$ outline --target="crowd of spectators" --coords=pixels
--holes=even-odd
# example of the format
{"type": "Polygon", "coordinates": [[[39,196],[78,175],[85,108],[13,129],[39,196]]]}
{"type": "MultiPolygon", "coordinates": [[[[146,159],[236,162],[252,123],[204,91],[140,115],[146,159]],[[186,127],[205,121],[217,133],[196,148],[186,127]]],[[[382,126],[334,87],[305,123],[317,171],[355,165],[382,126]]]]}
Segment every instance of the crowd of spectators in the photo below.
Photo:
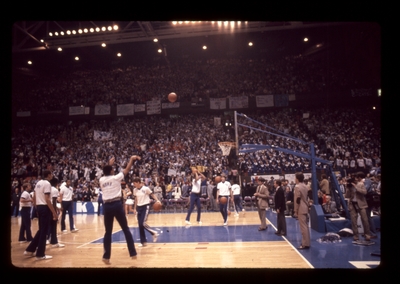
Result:
{"type": "Polygon", "coordinates": [[[128,103],[142,103],[154,99],[166,100],[167,95],[172,91],[178,94],[178,101],[204,101],[210,98],[237,96],[249,96],[279,94],[297,94],[313,92],[322,92],[328,89],[332,91],[354,87],[355,81],[349,72],[336,67],[327,61],[325,57],[318,58],[299,56],[288,56],[272,61],[261,59],[228,58],[224,59],[194,59],[190,58],[172,61],[168,64],[156,63],[133,66],[122,66],[99,69],[78,69],[74,71],[50,74],[39,78],[34,77],[24,78],[24,82],[13,81],[13,111],[51,111],[64,109],[69,106],[83,105],[92,107],[98,104],[108,104],[113,105],[128,103]]]}
{"type": "MultiPolygon", "coordinates": [[[[279,174],[311,171],[311,166],[307,159],[273,149],[239,155],[232,164],[232,156],[223,156],[217,142],[234,140],[229,129],[214,124],[214,114],[193,114],[179,117],[168,117],[150,116],[142,118],[120,118],[116,121],[88,121],[81,123],[53,124],[29,126],[20,126],[12,130],[11,171],[11,181],[20,185],[27,176],[33,184],[40,178],[43,169],[50,169],[59,180],[71,179],[76,189],[83,192],[81,196],[87,198],[85,192],[94,186],[102,174],[102,168],[111,156],[116,156],[117,171],[124,168],[130,156],[136,154],[143,158],[132,167],[129,177],[139,176],[147,183],[153,181],[169,183],[178,175],[182,174],[181,181],[186,182],[192,166],[203,166],[208,178],[224,173],[230,177],[234,171],[239,170],[239,174],[279,174]],[[94,130],[110,132],[113,137],[105,141],[94,140],[94,130]]],[[[253,130],[241,125],[238,130],[240,144],[258,144],[273,145],[309,154],[309,144],[304,144],[292,139],[273,135],[272,133],[286,134],[308,143],[314,143],[316,150],[316,156],[332,162],[334,170],[340,171],[343,175],[361,170],[367,173],[379,167],[381,149],[379,120],[374,119],[373,111],[362,108],[354,108],[334,110],[322,109],[307,110],[308,118],[302,118],[304,111],[286,108],[271,110],[262,114],[249,115],[250,119],[238,117],[240,124],[251,126],[253,130]],[[253,121],[259,122],[276,130],[261,126],[253,121]],[[269,133],[253,129],[258,128],[269,133]]],[[[323,169],[324,165],[317,162],[317,169],[323,169]]]]}

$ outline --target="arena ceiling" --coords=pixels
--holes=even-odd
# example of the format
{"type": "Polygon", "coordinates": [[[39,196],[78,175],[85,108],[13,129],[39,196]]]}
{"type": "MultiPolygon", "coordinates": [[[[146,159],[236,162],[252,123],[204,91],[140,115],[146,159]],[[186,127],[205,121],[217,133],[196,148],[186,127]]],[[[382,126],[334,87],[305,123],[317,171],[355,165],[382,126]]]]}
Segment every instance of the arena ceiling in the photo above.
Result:
{"type": "Polygon", "coordinates": [[[14,23],[12,34],[12,53],[30,51],[43,50],[59,48],[69,48],[99,45],[100,43],[115,44],[135,42],[150,41],[157,37],[158,40],[169,39],[188,38],[193,37],[238,33],[263,32],[318,27],[341,25],[346,24],[342,22],[304,22],[294,21],[280,22],[256,21],[226,22],[198,21],[194,22],[188,21],[174,24],[172,21],[75,21],[71,22],[65,21],[23,21],[14,23]],[[87,32],[85,32],[67,35],[67,31],[76,31],[87,28],[87,32]],[[108,26],[112,27],[118,25],[118,30],[107,31],[108,26]],[[103,27],[107,28],[104,32],[101,29],[103,27]],[[96,27],[101,30],[96,33],[96,27]],[[89,32],[91,28],[94,32],[89,32]],[[57,37],[54,32],[58,32],[57,37]],[[62,31],[65,35],[60,35],[62,31]]]}

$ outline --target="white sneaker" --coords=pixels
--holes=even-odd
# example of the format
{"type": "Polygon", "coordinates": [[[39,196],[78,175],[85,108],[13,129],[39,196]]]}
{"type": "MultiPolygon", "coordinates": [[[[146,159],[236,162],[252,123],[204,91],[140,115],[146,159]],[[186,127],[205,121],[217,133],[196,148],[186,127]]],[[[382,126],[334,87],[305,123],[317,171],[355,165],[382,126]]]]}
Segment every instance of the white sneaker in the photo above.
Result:
{"type": "Polygon", "coordinates": [[[36,257],[37,260],[43,260],[52,259],[53,257],[49,255],[45,255],[42,257],[36,257]]]}
{"type": "Polygon", "coordinates": [[[62,230],[62,233],[67,233],[69,231],[66,230],[62,230]]]}
{"type": "Polygon", "coordinates": [[[238,217],[239,215],[240,214],[236,213],[235,212],[234,217],[238,217]]]}
{"type": "Polygon", "coordinates": [[[223,225],[223,226],[227,226],[227,222],[226,221],[223,225]]]}
{"type": "Polygon", "coordinates": [[[73,233],[75,233],[80,230],[75,228],[72,230],[70,231],[73,233]]]}
{"type": "Polygon", "coordinates": [[[147,243],[143,243],[142,245],[141,243],[137,245],[140,247],[144,247],[147,246],[147,243]]]}
{"type": "Polygon", "coordinates": [[[202,223],[202,221],[198,221],[198,224],[201,225],[202,223]]]}
{"type": "Polygon", "coordinates": [[[26,256],[30,256],[31,257],[35,256],[35,252],[32,252],[24,251],[23,255],[26,256]]]}
{"type": "Polygon", "coordinates": [[[110,259],[102,258],[102,261],[106,264],[110,264],[110,259]]]}
{"type": "Polygon", "coordinates": [[[46,240],[46,245],[50,244],[50,241],[48,240],[46,240]]]}
{"type": "Polygon", "coordinates": [[[66,246],[64,244],[56,243],[58,244],[53,244],[52,247],[55,248],[61,248],[66,246]]]}
{"type": "Polygon", "coordinates": [[[19,243],[27,243],[27,240],[23,240],[25,241],[19,241],[19,243]]]}
{"type": "Polygon", "coordinates": [[[156,242],[159,235],[160,234],[155,233],[157,234],[155,234],[151,237],[153,237],[153,242],[156,242]]]}
{"type": "Polygon", "coordinates": [[[191,222],[186,220],[185,219],[185,223],[189,225],[191,224],[191,222]]]}

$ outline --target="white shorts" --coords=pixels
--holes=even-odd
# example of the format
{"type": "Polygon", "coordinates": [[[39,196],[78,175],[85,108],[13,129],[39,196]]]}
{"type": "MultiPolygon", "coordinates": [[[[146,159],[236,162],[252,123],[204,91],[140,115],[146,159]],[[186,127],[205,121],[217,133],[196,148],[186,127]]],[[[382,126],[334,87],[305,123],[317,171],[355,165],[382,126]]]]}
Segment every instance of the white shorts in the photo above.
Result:
{"type": "Polygon", "coordinates": [[[133,205],[134,203],[132,199],[127,199],[125,203],[127,205],[133,205]]]}

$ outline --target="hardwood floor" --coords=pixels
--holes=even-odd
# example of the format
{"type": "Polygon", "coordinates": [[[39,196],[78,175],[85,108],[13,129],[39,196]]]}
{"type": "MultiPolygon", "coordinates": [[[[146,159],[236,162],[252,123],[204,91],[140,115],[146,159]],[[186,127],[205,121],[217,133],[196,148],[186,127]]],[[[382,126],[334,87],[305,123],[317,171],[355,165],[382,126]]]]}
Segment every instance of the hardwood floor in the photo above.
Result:
{"type": "MultiPolygon", "coordinates": [[[[18,242],[20,218],[11,218],[11,265],[20,268],[106,268],[127,268],[131,267],[142,268],[303,268],[313,268],[302,255],[283,237],[274,236],[275,229],[271,223],[267,231],[259,232],[257,229],[260,222],[256,211],[248,211],[243,217],[242,213],[239,217],[230,216],[227,227],[222,226],[222,218],[220,212],[202,212],[202,225],[196,223],[196,212],[192,213],[191,218],[192,226],[186,226],[184,221],[187,213],[153,213],[149,215],[148,224],[159,231],[160,235],[157,242],[149,242],[147,247],[138,247],[138,233],[136,217],[131,214],[127,216],[129,225],[133,233],[137,252],[137,259],[133,260],[129,258],[124,237],[119,242],[119,236],[122,235],[118,222],[114,221],[111,264],[107,265],[102,262],[103,245],[102,240],[104,233],[103,216],[80,214],[74,216],[75,226],[80,230],[76,233],[59,233],[58,238],[59,242],[65,244],[65,248],[52,248],[50,244],[46,248],[46,253],[54,258],[47,260],[38,260],[34,257],[29,257],[22,255],[28,244],[18,242]],[[262,236],[261,240],[251,241],[244,241],[243,238],[258,238],[262,236]]],[[[32,235],[37,232],[37,220],[32,221],[32,235]]],[[[148,241],[152,236],[148,235],[148,241]]]]}

